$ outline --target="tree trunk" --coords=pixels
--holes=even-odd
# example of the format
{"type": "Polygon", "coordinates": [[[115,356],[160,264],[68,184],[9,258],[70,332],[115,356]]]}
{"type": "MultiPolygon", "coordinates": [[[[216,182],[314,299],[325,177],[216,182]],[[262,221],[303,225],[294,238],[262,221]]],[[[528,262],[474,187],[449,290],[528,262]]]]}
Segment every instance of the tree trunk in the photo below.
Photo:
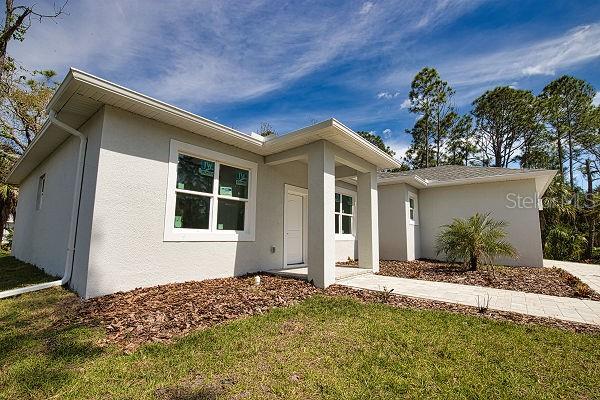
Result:
{"type": "Polygon", "coordinates": [[[470,257],[469,263],[469,267],[468,271],[475,271],[477,268],[478,261],[476,256],[473,253],[470,257]]]}
{"type": "Polygon", "coordinates": [[[437,118],[437,122],[436,120],[437,126],[436,146],[436,166],[439,166],[440,162],[440,151],[441,137],[440,116],[438,112],[437,118]]]}
{"type": "Polygon", "coordinates": [[[561,179],[561,180],[564,184],[564,172],[563,168],[564,158],[562,144],[561,135],[557,130],[557,148],[558,158],[559,168],[559,172],[561,179]]]}
{"type": "Polygon", "coordinates": [[[429,134],[428,127],[429,129],[428,123],[429,119],[430,118],[426,117],[425,124],[425,168],[429,167],[429,134]]]}
{"type": "Polygon", "coordinates": [[[574,190],[574,183],[573,162],[573,142],[572,133],[570,130],[568,133],[568,141],[569,163],[569,170],[570,186],[571,190],[574,190]]]}
{"type": "MultiPolygon", "coordinates": [[[[588,221],[588,242],[586,252],[586,259],[593,259],[593,253],[595,237],[595,219],[592,215],[588,215],[587,219],[588,221]]],[[[593,193],[593,180],[591,166],[591,162],[588,158],[586,161],[587,189],[588,196],[586,200],[586,207],[589,214],[594,206],[592,197],[593,193]]]]}

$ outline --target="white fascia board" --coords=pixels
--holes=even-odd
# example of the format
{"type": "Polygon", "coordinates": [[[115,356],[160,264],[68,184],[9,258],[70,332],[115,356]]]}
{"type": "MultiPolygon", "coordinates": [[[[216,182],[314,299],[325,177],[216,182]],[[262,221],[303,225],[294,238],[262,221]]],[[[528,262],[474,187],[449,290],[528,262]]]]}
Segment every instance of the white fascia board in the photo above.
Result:
{"type": "Polygon", "coordinates": [[[340,122],[333,117],[331,120],[333,126],[340,130],[341,132],[345,133],[347,139],[353,141],[357,143],[366,150],[376,153],[378,157],[387,162],[391,166],[380,166],[383,168],[399,168],[402,166],[401,163],[396,160],[388,154],[383,151],[340,122]]]}
{"type": "Polygon", "coordinates": [[[378,179],[378,185],[390,185],[402,183],[410,184],[416,188],[421,189],[428,187],[429,181],[413,175],[414,176],[402,176],[386,178],[382,178],[378,179]]]}
{"type": "Polygon", "coordinates": [[[511,181],[518,180],[547,178],[550,174],[551,178],[555,175],[554,171],[541,170],[541,171],[520,172],[512,174],[507,174],[472,178],[460,179],[446,182],[428,181],[427,187],[439,187],[459,185],[464,185],[480,183],[494,182],[511,181]]]}
{"type": "Polygon", "coordinates": [[[264,145],[265,150],[263,155],[268,155],[286,150],[286,149],[296,147],[302,144],[306,144],[320,139],[322,134],[332,132],[340,137],[344,142],[357,144],[366,151],[374,154],[377,162],[370,162],[381,168],[398,168],[402,165],[396,160],[350,129],[335,119],[332,118],[316,124],[276,137],[265,142],[264,145]]]}
{"type": "Polygon", "coordinates": [[[16,185],[20,184],[20,179],[15,180],[13,175],[16,170],[21,167],[22,164],[27,162],[28,156],[33,150],[35,146],[44,136],[50,125],[50,121],[49,119],[45,121],[39,134],[36,135],[32,143],[31,143],[13,166],[10,171],[7,178],[7,183],[16,185]]]}
{"type": "MultiPolygon", "coordinates": [[[[253,144],[260,148],[264,141],[256,137],[248,135],[234,129],[169,104],[132,90],[74,68],[71,68],[69,72],[73,79],[66,79],[61,86],[68,84],[72,81],[91,86],[106,92],[122,97],[143,107],[148,107],[158,111],[164,112],[189,121],[195,123],[217,130],[227,136],[253,144]]],[[[52,109],[57,101],[59,95],[65,92],[66,88],[61,90],[59,89],[48,105],[48,109],[52,109]]]]}
{"type": "Polygon", "coordinates": [[[499,175],[452,180],[443,182],[426,180],[415,175],[409,176],[402,176],[378,179],[378,185],[387,185],[401,183],[407,183],[419,188],[425,188],[442,187],[463,185],[483,183],[509,181],[529,179],[534,179],[536,182],[536,190],[541,197],[558,171],[555,170],[538,170],[540,171],[521,172],[510,174],[499,175]]]}

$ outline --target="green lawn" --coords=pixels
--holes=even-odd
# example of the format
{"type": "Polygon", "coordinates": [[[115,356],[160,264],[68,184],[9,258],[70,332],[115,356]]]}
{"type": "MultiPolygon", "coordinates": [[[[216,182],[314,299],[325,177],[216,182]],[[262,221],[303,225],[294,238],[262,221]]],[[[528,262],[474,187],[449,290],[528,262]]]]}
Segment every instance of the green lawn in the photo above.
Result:
{"type": "Polygon", "coordinates": [[[48,275],[41,270],[32,265],[21,262],[10,256],[7,252],[0,250],[0,291],[7,290],[30,285],[57,280],[58,278],[48,275]]]}
{"type": "Polygon", "coordinates": [[[0,398],[137,399],[283,398],[296,399],[499,398],[550,398],[581,399],[600,398],[600,336],[572,333],[551,328],[518,325],[438,311],[401,310],[380,304],[362,304],[352,299],[315,297],[290,308],[277,309],[264,315],[236,321],[191,334],[171,344],[150,344],[129,355],[114,347],[98,347],[103,331],[69,324],[59,328],[51,325],[67,309],[65,302],[73,301],[74,295],[60,287],[0,301],[0,398]]]}

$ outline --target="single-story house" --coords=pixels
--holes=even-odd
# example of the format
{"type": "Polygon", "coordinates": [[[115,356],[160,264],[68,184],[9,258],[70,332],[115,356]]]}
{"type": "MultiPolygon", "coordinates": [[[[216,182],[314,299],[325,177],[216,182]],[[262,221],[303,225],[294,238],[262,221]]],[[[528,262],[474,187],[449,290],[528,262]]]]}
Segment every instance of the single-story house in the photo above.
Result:
{"type": "Polygon", "coordinates": [[[448,165],[400,172],[380,172],[378,182],[380,258],[391,260],[412,260],[420,258],[437,259],[435,240],[442,226],[451,223],[454,218],[467,218],[478,212],[483,214],[490,213],[490,217],[508,222],[506,229],[508,238],[520,256],[515,259],[506,258],[497,260],[501,264],[519,266],[543,266],[543,257],[539,213],[542,207],[541,199],[557,171],[448,165]]]}
{"type": "Polygon", "coordinates": [[[394,159],[333,118],[281,136],[269,137],[243,133],[78,70],[71,69],[47,106],[50,118],[9,175],[9,183],[20,185],[12,252],[16,258],[36,265],[53,275],[63,276],[63,281],[85,298],[159,284],[241,275],[252,272],[306,266],[308,279],[321,288],[335,282],[335,261],[359,258],[359,267],[378,271],[380,252],[384,258],[436,257],[431,246],[439,226],[455,216],[465,216],[474,210],[489,210],[511,222],[510,235],[519,243],[525,265],[542,265],[536,205],[526,211],[506,208],[506,194],[542,195],[554,172],[550,171],[510,171],[472,177],[483,169],[467,168],[459,180],[452,171],[440,172],[381,173],[378,183],[378,171],[401,167],[394,159]]]}

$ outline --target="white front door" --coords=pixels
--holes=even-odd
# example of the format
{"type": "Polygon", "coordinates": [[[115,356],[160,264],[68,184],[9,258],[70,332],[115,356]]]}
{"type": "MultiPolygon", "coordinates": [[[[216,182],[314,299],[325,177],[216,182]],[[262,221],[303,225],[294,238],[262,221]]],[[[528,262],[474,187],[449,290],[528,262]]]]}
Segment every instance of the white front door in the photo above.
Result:
{"type": "Polygon", "coordinates": [[[303,220],[304,205],[303,203],[305,200],[303,196],[290,193],[287,193],[286,199],[285,228],[286,226],[285,237],[286,242],[285,246],[286,256],[287,265],[300,264],[304,262],[303,255],[303,220]]]}

